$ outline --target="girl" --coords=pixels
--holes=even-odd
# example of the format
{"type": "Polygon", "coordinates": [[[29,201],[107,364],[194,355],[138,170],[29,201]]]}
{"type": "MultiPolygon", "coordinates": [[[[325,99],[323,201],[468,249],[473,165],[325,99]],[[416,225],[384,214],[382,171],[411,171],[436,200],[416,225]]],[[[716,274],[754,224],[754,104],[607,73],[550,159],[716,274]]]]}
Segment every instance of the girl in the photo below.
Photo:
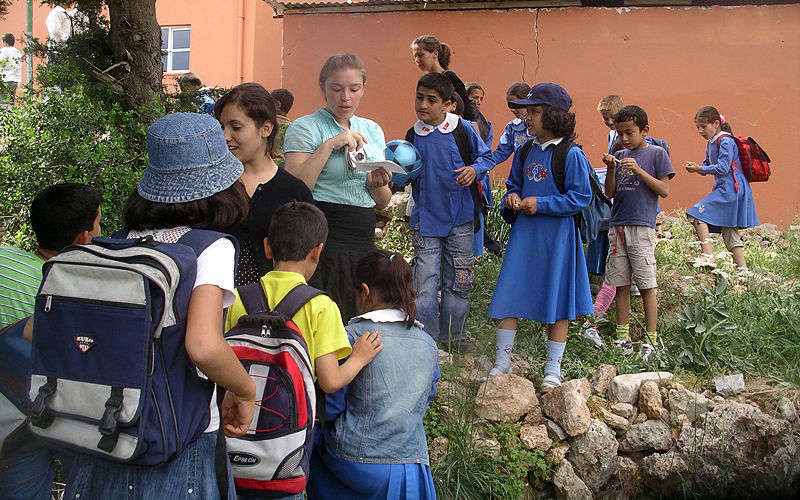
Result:
{"type": "MultiPolygon", "coordinates": [[[[522,107],[513,107],[509,104],[510,109],[515,118],[506,125],[499,141],[497,149],[492,153],[494,162],[497,164],[504,162],[520,147],[528,140],[534,138],[525,121],[525,117],[527,113],[526,108],[522,107]]],[[[530,91],[530,86],[524,82],[519,81],[510,85],[506,93],[506,102],[510,103],[516,100],[524,99],[530,91]]]]}
{"type": "Polygon", "coordinates": [[[347,329],[351,343],[367,332],[379,331],[385,348],[345,389],[328,396],[327,413],[328,426],[323,440],[312,456],[309,498],[416,499],[432,499],[436,497],[429,462],[423,418],[429,403],[435,395],[435,383],[439,376],[437,346],[416,320],[411,268],[401,254],[376,249],[362,258],[355,269],[356,305],[360,315],[352,319],[347,329]]]}
{"type": "Polygon", "coordinates": [[[303,182],[276,165],[270,154],[278,131],[276,106],[269,92],[257,83],[245,83],[235,87],[223,96],[215,105],[214,114],[221,124],[229,150],[243,163],[244,171],[241,180],[250,198],[250,207],[248,216],[243,223],[231,231],[240,243],[240,252],[235,281],[237,287],[256,282],[273,268],[272,262],[265,257],[263,242],[267,234],[272,215],[282,205],[290,201],[313,201],[311,192],[303,182]]]}
{"type": "MultiPolygon", "coordinates": [[[[76,455],[67,480],[65,498],[121,498],[134,495],[138,498],[185,498],[188,494],[203,498],[220,498],[215,473],[215,448],[220,426],[228,436],[244,435],[252,419],[256,386],[224,339],[222,333],[223,310],[235,301],[233,277],[235,248],[229,237],[221,236],[198,256],[196,279],[187,310],[179,314],[186,317],[185,344],[186,353],[199,377],[209,379],[226,389],[222,406],[218,409],[215,386],[211,383],[207,389],[210,418],[204,433],[167,464],[149,467],[124,465],[85,455],[76,455]]],[[[148,130],[148,166],[125,208],[124,219],[129,239],[151,235],[158,242],[173,243],[194,229],[224,231],[240,222],[247,213],[247,195],[239,179],[243,171],[242,165],[228,150],[218,122],[208,114],[172,113],[156,121],[148,130]]],[[[224,460],[230,485],[232,481],[229,464],[224,460]]],[[[229,489],[228,498],[235,498],[233,487],[229,489]]]]}
{"type": "Polygon", "coordinates": [[[527,98],[510,102],[511,106],[527,106],[527,127],[537,137],[525,159],[515,154],[507,184],[503,215],[506,220],[513,223],[506,252],[488,313],[489,317],[498,319],[496,361],[489,375],[511,372],[510,357],[519,318],[525,318],[548,324],[547,358],[541,390],[548,392],[561,383],[561,361],[565,347],[569,320],[581,315],[590,314],[593,309],[585,261],[573,216],[590,202],[589,163],[580,148],[572,146],[566,154],[563,195],[555,183],[551,163],[555,149],[564,141],[572,141],[575,136],[575,114],[568,111],[573,101],[562,87],[551,83],[540,83],[533,87],[527,98]]]}
{"type": "Polygon", "coordinates": [[[365,92],[366,70],[360,58],[352,54],[338,54],[327,59],[320,72],[318,81],[326,105],[314,113],[297,119],[287,128],[284,144],[287,171],[302,180],[311,190],[316,204],[325,213],[329,227],[329,234],[316,273],[309,283],[328,292],[340,308],[342,317],[346,323],[355,313],[352,276],[352,268],[365,254],[374,249],[375,208],[381,209],[388,204],[391,194],[388,184],[392,176],[383,168],[368,173],[350,171],[345,159],[345,151],[364,148],[368,160],[384,160],[385,134],[376,122],[354,115],[365,92]]]}
{"type": "Polygon", "coordinates": [[[693,162],[686,162],[686,171],[702,175],[713,174],[715,180],[711,193],[687,211],[687,217],[694,226],[698,238],[701,242],[702,255],[696,261],[697,266],[716,266],[708,232],[721,232],[726,247],[733,255],[733,260],[740,270],[746,270],[743,244],[738,229],[752,227],[759,224],[751,189],[741,169],[738,148],[732,136],[732,129],[715,107],[707,106],[700,109],[695,116],[695,124],[700,135],[708,141],[705,160],[699,165],[693,162]]]}

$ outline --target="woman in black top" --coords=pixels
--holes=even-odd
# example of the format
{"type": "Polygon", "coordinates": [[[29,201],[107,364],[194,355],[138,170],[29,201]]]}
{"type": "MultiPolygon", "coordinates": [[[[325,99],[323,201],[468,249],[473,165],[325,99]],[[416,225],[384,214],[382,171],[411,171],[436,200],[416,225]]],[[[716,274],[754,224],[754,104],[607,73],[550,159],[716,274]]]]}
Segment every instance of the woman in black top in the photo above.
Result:
{"type": "Polygon", "coordinates": [[[263,241],[267,234],[272,214],[281,206],[290,201],[314,202],[311,193],[304,183],[276,165],[270,155],[278,129],[275,103],[269,92],[258,83],[245,83],[235,87],[221,98],[215,105],[215,116],[220,121],[229,149],[245,166],[241,179],[250,198],[250,211],[244,222],[231,232],[240,242],[240,253],[234,282],[237,287],[257,281],[274,267],[265,257],[263,241]]]}

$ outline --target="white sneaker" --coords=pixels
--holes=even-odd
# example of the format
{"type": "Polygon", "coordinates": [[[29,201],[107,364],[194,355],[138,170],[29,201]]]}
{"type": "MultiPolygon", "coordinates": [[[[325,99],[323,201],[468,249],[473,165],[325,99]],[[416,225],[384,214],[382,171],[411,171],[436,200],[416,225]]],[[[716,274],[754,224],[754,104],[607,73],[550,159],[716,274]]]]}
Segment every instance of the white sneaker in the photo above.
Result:
{"type": "Polygon", "coordinates": [[[590,326],[582,331],[583,337],[593,342],[597,348],[601,348],[604,344],[602,338],[600,337],[598,329],[594,326],[590,326]]]}
{"type": "Polygon", "coordinates": [[[630,294],[631,296],[635,296],[636,297],[641,296],[641,293],[638,287],[635,283],[631,283],[630,294]]]}
{"type": "Polygon", "coordinates": [[[656,348],[653,344],[647,343],[642,343],[641,345],[640,354],[643,361],[647,362],[652,354],[656,352],[656,348]]]}
{"type": "Polygon", "coordinates": [[[547,374],[544,378],[540,387],[540,391],[543,393],[549,393],[555,388],[561,385],[562,379],[560,375],[551,374],[547,374]]]}
{"type": "Polygon", "coordinates": [[[633,348],[632,343],[630,339],[624,340],[615,340],[614,343],[616,347],[620,349],[623,355],[629,355],[633,354],[633,348]]]}
{"type": "Polygon", "coordinates": [[[717,265],[713,256],[705,254],[701,254],[701,255],[694,259],[693,267],[698,268],[709,268],[713,269],[717,267],[717,265]]]}

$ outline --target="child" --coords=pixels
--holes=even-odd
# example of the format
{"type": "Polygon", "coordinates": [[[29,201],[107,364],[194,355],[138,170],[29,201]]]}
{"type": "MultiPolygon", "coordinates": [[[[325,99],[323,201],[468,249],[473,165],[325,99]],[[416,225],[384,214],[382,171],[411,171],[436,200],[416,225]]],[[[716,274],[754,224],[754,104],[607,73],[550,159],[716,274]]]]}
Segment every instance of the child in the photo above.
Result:
{"type": "Polygon", "coordinates": [[[209,94],[210,88],[204,87],[199,77],[195,73],[189,72],[181,75],[178,79],[179,87],[182,93],[194,94],[194,102],[196,109],[200,113],[214,114],[215,99],[209,94]]]}
{"type": "Polygon", "coordinates": [[[598,103],[597,110],[601,115],[604,123],[610,129],[608,135],[608,153],[612,155],[612,146],[618,137],[618,135],[614,125],[614,115],[622,109],[624,105],[622,98],[618,95],[611,94],[603,97],[598,103]]]}
{"type": "Polygon", "coordinates": [[[697,260],[698,265],[714,267],[715,261],[709,237],[709,232],[721,232],[726,247],[733,255],[734,262],[740,271],[746,271],[743,243],[738,228],[752,227],[759,224],[751,189],[742,169],[737,146],[733,139],[731,126],[715,107],[707,106],[700,109],[695,116],[695,124],[700,135],[708,141],[705,160],[699,165],[693,162],[686,162],[686,171],[702,175],[713,174],[715,180],[711,193],[687,211],[687,217],[694,227],[698,238],[701,242],[702,254],[697,260]]]}
{"type": "MultiPolygon", "coordinates": [[[[263,242],[265,253],[274,263],[274,269],[261,278],[260,282],[272,310],[292,288],[300,284],[305,284],[317,268],[324,243],[328,234],[327,222],[322,212],[312,204],[303,202],[289,202],[278,209],[273,216],[269,228],[268,236],[263,242]]],[[[380,336],[376,334],[365,335],[351,348],[346,335],[338,307],[328,295],[319,295],[310,300],[294,315],[292,319],[307,341],[312,367],[320,388],[327,393],[335,392],[350,382],[357,373],[374,358],[381,349],[380,336]],[[348,357],[347,361],[340,365],[338,361],[348,357]]],[[[226,330],[230,330],[246,312],[238,293],[235,302],[229,310],[226,321],[226,330]]]]}
{"type": "Polygon", "coordinates": [[[516,100],[524,99],[530,91],[530,86],[524,82],[519,81],[510,85],[506,93],[506,100],[512,113],[516,117],[506,125],[499,141],[497,149],[492,152],[493,161],[497,164],[504,162],[526,142],[530,139],[534,138],[525,122],[526,108],[522,107],[513,107],[510,103],[516,100]]]}
{"type": "Polygon", "coordinates": [[[434,341],[415,320],[416,310],[412,285],[412,272],[402,255],[382,250],[376,250],[362,258],[355,268],[357,316],[350,321],[347,332],[351,342],[361,338],[369,331],[379,331],[384,342],[384,352],[359,373],[348,387],[328,397],[327,426],[324,439],[312,456],[309,498],[434,499],[436,495],[430,468],[423,418],[429,403],[435,395],[435,384],[439,376],[437,347],[434,341]]]}
{"type": "Polygon", "coordinates": [[[215,107],[215,117],[220,121],[229,150],[244,164],[242,179],[246,190],[251,197],[249,213],[245,221],[231,232],[240,242],[240,251],[235,280],[236,287],[256,282],[272,268],[272,262],[265,256],[263,243],[273,213],[282,205],[290,201],[313,201],[310,189],[301,181],[277,165],[270,154],[278,133],[277,115],[274,98],[259,83],[244,83],[235,87],[220,98],[215,107]]]}
{"type": "Polygon", "coordinates": [[[447,77],[439,73],[427,73],[419,79],[416,91],[415,108],[419,119],[414,126],[414,144],[424,162],[420,174],[413,182],[413,197],[415,202],[410,221],[415,258],[414,283],[419,316],[429,334],[445,348],[465,352],[474,350],[474,343],[467,338],[464,330],[473,278],[473,234],[474,204],[469,187],[478,176],[485,174],[493,165],[490,152],[471,124],[446,111],[453,102],[454,87],[447,77]],[[463,127],[473,161],[472,165],[464,165],[453,132],[459,127],[463,127]],[[441,282],[441,308],[436,300],[441,282]]]}
{"type": "MultiPolygon", "coordinates": [[[[235,247],[229,236],[221,236],[197,257],[197,275],[187,310],[177,312],[186,319],[185,352],[192,365],[186,369],[227,389],[222,404],[218,409],[215,386],[210,383],[203,394],[184,392],[181,397],[204,397],[211,410],[208,425],[203,433],[168,462],[157,466],[138,466],[121,464],[81,454],[77,455],[68,475],[65,498],[121,498],[133,495],[140,498],[184,498],[189,490],[200,498],[220,498],[215,472],[215,451],[220,427],[229,435],[243,435],[248,428],[253,414],[255,391],[254,383],[222,336],[223,308],[233,304],[233,278],[235,247]]],[[[148,166],[126,205],[124,215],[128,238],[151,237],[162,243],[174,243],[195,228],[225,230],[239,222],[246,214],[247,198],[239,179],[243,170],[241,163],[228,151],[218,122],[207,114],[173,113],[158,119],[148,130],[148,166]]]]}
{"type": "Polygon", "coordinates": [[[283,167],[285,163],[285,157],[283,149],[283,145],[285,133],[292,121],[288,119],[288,114],[294,103],[294,96],[288,89],[280,88],[274,90],[270,93],[275,101],[277,113],[278,132],[271,151],[271,155],[279,167],[283,167]]]}
{"type": "Polygon", "coordinates": [[[602,157],[608,169],[605,184],[606,196],[614,198],[609,233],[609,250],[605,279],[608,284],[616,287],[616,307],[617,323],[615,344],[627,354],[633,352],[629,331],[630,295],[631,281],[635,282],[641,293],[645,311],[646,325],[645,339],[641,347],[641,356],[646,361],[657,347],[656,328],[657,324],[656,269],[654,250],[655,242],[655,224],[658,196],[666,198],[669,194],[669,181],[675,174],[665,149],[647,143],[646,138],[649,128],[647,116],[644,110],[637,106],[625,106],[614,117],[614,126],[625,149],[612,155],[606,154],[602,157]]]}
{"type": "Polygon", "coordinates": [[[507,183],[507,193],[504,199],[504,219],[513,223],[506,251],[488,313],[489,318],[499,319],[495,364],[489,376],[511,372],[510,358],[519,318],[531,319],[548,325],[547,357],[541,389],[546,393],[561,384],[561,362],[566,343],[569,320],[593,311],[585,260],[578,255],[582,248],[573,216],[590,203],[589,163],[581,149],[572,145],[566,154],[563,195],[555,182],[551,162],[557,148],[568,146],[575,137],[575,115],[569,111],[573,101],[564,88],[552,83],[539,83],[532,88],[525,99],[510,101],[510,105],[527,107],[526,124],[535,137],[533,145],[525,158],[515,155],[507,183]]]}
{"type": "Polygon", "coordinates": [[[2,48],[0,48],[0,75],[2,75],[2,80],[0,83],[0,104],[8,103],[13,105],[15,96],[16,90],[21,80],[22,69],[22,54],[15,46],[15,36],[11,33],[4,33],[1,38],[2,42],[2,48]]]}

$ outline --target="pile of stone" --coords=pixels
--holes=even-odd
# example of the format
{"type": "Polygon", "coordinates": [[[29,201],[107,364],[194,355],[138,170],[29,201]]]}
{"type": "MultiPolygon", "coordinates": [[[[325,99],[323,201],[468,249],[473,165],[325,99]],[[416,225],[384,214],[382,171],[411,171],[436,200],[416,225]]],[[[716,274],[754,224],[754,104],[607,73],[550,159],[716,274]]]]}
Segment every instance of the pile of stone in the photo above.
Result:
{"type": "Polygon", "coordinates": [[[411,186],[409,185],[402,191],[393,194],[387,206],[381,209],[376,209],[376,220],[375,239],[379,240],[383,239],[386,233],[387,227],[395,217],[401,219],[405,217],[407,205],[411,196],[411,186]]]}
{"type": "MultiPolygon", "coordinates": [[[[743,495],[786,494],[800,486],[800,424],[794,404],[787,398],[778,404],[780,415],[771,417],[753,404],[727,400],[721,394],[737,393],[738,377],[718,381],[718,393],[697,393],[676,382],[668,371],[618,375],[614,366],[604,365],[598,368],[593,378],[569,380],[539,399],[532,381],[517,374],[499,375],[482,382],[476,397],[475,414],[479,419],[501,422],[521,422],[520,441],[529,449],[544,452],[555,466],[552,482],[558,498],[631,498],[647,493],[676,494],[688,477],[697,484],[718,485],[730,492],[732,487],[743,495]]],[[[440,454],[447,441],[431,443],[433,459],[440,454]]],[[[498,454],[496,443],[487,442],[480,444],[498,454]]],[[[446,389],[452,391],[458,384],[452,384],[446,389]]]]}

